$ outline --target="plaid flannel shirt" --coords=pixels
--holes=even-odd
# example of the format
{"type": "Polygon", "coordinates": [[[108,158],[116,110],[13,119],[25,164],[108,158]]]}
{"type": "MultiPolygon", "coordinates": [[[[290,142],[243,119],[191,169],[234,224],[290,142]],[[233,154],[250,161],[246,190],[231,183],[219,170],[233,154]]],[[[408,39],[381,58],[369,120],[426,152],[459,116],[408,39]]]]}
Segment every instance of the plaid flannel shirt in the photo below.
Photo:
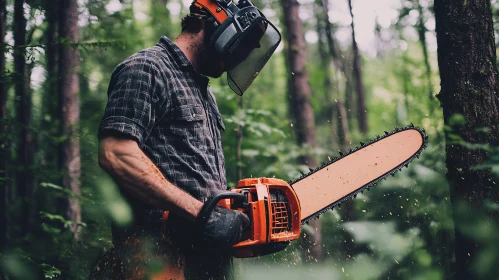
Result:
{"type": "MultiPolygon", "coordinates": [[[[117,66],[112,75],[108,91],[108,102],[99,129],[99,138],[107,132],[121,133],[135,139],[141,149],[157,166],[168,181],[181,188],[200,200],[208,197],[218,190],[227,190],[226,177],[220,131],[225,128],[214,97],[208,86],[208,78],[195,73],[194,68],[180,49],[169,39],[163,36],[155,46],[136,53],[117,66]]],[[[133,206],[143,209],[152,208],[128,197],[133,206]]]]}

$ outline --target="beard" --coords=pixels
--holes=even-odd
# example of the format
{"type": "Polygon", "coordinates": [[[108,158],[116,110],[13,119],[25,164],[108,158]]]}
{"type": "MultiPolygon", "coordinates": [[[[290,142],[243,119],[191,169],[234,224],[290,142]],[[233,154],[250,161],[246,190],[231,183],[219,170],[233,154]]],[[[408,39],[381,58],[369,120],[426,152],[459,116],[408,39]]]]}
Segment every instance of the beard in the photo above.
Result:
{"type": "Polygon", "coordinates": [[[210,77],[215,78],[219,78],[226,71],[225,66],[224,60],[218,55],[212,55],[214,54],[210,55],[207,55],[203,61],[200,66],[200,74],[210,77]]]}
{"type": "Polygon", "coordinates": [[[214,48],[210,46],[209,39],[206,33],[204,38],[196,53],[197,57],[197,61],[199,61],[199,74],[214,78],[218,78],[227,70],[225,61],[222,55],[217,52],[214,48]]]}

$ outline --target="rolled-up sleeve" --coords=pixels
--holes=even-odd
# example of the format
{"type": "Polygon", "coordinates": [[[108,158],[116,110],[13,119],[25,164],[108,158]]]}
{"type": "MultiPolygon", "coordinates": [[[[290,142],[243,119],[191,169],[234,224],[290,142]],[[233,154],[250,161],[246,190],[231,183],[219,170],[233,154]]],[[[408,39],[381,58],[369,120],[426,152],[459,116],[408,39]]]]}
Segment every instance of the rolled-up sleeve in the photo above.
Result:
{"type": "Polygon", "coordinates": [[[112,75],[108,90],[108,100],[102,120],[99,128],[98,137],[100,138],[108,132],[118,133],[134,138],[141,146],[150,133],[155,123],[157,117],[156,110],[160,104],[166,101],[164,96],[165,88],[160,71],[155,65],[151,57],[132,56],[121,64],[117,66],[112,75]]]}

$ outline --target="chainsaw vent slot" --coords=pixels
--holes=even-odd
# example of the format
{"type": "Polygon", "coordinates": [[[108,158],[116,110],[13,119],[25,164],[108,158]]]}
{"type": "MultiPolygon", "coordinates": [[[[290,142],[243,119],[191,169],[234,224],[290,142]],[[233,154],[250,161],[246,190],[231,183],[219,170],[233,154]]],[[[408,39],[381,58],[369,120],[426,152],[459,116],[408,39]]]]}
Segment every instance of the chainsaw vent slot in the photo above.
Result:
{"type": "Polygon", "coordinates": [[[290,227],[289,219],[287,202],[271,202],[272,212],[273,215],[272,220],[272,235],[283,233],[288,231],[290,227]]]}

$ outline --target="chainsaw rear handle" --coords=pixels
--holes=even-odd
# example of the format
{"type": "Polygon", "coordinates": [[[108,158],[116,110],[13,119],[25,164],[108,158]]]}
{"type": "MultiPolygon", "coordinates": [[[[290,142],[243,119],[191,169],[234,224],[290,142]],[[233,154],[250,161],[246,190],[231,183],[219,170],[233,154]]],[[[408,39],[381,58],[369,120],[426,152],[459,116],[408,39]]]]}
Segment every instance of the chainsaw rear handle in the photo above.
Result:
{"type": "Polygon", "coordinates": [[[242,192],[241,193],[232,191],[223,191],[225,192],[220,192],[209,198],[203,205],[200,211],[196,220],[199,225],[203,225],[209,218],[211,214],[219,202],[223,199],[234,199],[234,205],[239,204],[244,208],[249,206],[248,202],[248,198],[246,193],[242,192]]]}

